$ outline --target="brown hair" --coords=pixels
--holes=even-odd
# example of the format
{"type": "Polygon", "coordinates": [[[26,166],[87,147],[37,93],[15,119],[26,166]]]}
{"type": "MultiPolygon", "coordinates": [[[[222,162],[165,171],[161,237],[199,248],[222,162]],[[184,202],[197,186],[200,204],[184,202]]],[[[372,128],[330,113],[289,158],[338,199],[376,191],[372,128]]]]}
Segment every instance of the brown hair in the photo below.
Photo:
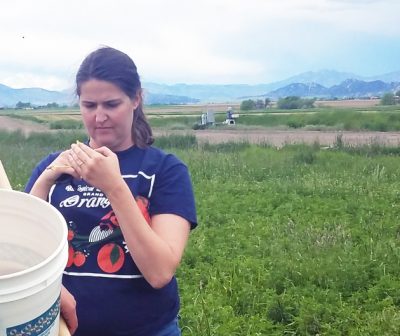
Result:
{"type": "Polygon", "coordinates": [[[80,97],[81,89],[81,85],[85,82],[91,79],[96,79],[110,82],[117,86],[128,96],[133,99],[139,95],[140,99],[139,106],[135,109],[132,127],[132,139],[135,145],[141,148],[144,148],[152,144],[154,141],[151,128],[147,120],[143,110],[143,104],[142,89],[140,80],[135,63],[128,55],[116,49],[109,47],[101,47],[88,55],[81,64],[76,76],[76,94],[80,97]]]}

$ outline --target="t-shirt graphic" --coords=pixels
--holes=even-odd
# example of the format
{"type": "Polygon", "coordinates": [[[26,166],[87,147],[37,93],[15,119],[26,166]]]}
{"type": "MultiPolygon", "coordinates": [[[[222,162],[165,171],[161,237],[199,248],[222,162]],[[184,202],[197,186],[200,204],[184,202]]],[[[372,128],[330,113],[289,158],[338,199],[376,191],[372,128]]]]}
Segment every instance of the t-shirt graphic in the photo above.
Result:
{"type": "MultiPolygon", "coordinates": [[[[100,269],[106,273],[114,273],[120,270],[124,263],[125,259],[125,253],[129,251],[123,239],[122,231],[119,226],[118,220],[113,210],[104,215],[101,219],[98,225],[93,228],[89,235],[80,235],[79,231],[74,222],[70,221],[68,224],[68,229],[69,255],[67,264],[67,268],[72,266],[81,267],[85,263],[87,258],[91,256],[92,247],[97,245],[101,246],[97,253],[97,263],[100,269]]],[[[150,224],[150,217],[148,211],[148,199],[139,195],[136,199],[137,204],[148,224],[150,224]]]]}
{"type": "MultiPolygon", "coordinates": [[[[88,185],[83,181],[76,182],[70,180],[64,187],[64,192],[55,194],[53,189],[50,194],[51,203],[57,204],[60,209],[64,208],[68,226],[68,233],[69,255],[67,265],[64,274],[75,276],[96,276],[105,277],[107,273],[111,277],[134,278],[142,276],[138,270],[131,257],[116,216],[106,196],[98,189],[88,185]],[[76,208],[80,208],[81,212],[86,209],[90,210],[84,217],[74,218],[76,208]]],[[[147,185],[147,196],[151,196],[154,177],[139,172],[139,174],[123,176],[126,182],[130,186],[134,184],[134,180],[138,178],[142,180],[141,185],[147,185]]],[[[149,226],[151,222],[149,212],[149,199],[141,195],[136,195],[135,200],[149,226]]]]}

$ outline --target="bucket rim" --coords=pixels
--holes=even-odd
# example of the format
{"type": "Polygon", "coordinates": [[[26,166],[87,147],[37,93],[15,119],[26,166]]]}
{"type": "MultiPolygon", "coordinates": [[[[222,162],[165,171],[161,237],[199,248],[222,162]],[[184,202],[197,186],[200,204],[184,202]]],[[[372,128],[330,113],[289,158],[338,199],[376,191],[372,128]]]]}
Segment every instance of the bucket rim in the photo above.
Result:
{"type": "Polygon", "coordinates": [[[28,273],[30,273],[39,269],[50,263],[53,260],[61,253],[67,243],[67,236],[68,236],[66,220],[58,210],[53,206],[49,203],[40,198],[30,194],[24,192],[12,190],[0,189],[0,193],[8,193],[13,194],[17,193],[21,195],[27,199],[33,199],[38,202],[45,206],[59,219],[62,224],[62,231],[60,243],[54,251],[46,258],[42,261],[37,264],[20,271],[15,272],[3,275],[0,275],[0,280],[6,280],[22,276],[28,273]]]}

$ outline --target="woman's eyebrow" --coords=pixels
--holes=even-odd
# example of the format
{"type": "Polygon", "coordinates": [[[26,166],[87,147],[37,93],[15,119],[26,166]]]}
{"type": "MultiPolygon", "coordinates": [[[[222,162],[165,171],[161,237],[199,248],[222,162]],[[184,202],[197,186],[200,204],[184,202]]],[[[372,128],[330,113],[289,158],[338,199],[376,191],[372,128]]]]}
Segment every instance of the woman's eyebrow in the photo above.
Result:
{"type": "Polygon", "coordinates": [[[99,101],[101,102],[95,100],[85,99],[81,100],[81,103],[89,103],[93,104],[104,103],[110,103],[119,102],[122,100],[119,98],[114,98],[110,99],[107,99],[103,101],[99,101]]]}
{"type": "Polygon", "coordinates": [[[96,101],[95,100],[85,99],[81,99],[79,100],[83,103],[96,103],[96,101]]]}
{"type": "Polygon", "coordinates": [[[119,102],[122,100],[119,98],[115,98],[113,99],[105,100],[106,103],[110,103],[119,102]]]}

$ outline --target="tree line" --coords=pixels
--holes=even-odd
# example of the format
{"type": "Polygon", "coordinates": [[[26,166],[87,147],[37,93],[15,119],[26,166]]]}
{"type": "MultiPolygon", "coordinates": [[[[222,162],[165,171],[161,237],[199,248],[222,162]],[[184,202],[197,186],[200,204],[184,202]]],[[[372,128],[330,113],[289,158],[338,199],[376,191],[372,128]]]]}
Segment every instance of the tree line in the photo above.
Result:
{"type": "Polygon", "coordinates": [[[39,106],[33,105],[29,102],[23,102],[19,101],[15,106],[16,109],[31,109],[50,108],[60,108],[61,106],[55,102],[49,103],[45,105],[41,105],[39,106]]]}
{"type": "MultiPolygon", "coordinates": [[[[311,99],[303,98],[296,96],[289,96],[284,98],[280,98],[277,102],[277,109],[293,109],[312,108],[314,107],[315,99],[311,99]]],[[[271,107],[272,103],[270,99],[268,97],[264,100],[259,99],[255,100],[249,99],[242,101],[240,106],[240,110],[245,111],[261,109],[265,109],[266,108],[271,107]]]]}
{"type": "MultiPolygon", "coordinates": [[[[303,98],[296,96],[286,96],[288,97],[281,98],[277,101],[276,106],[279,109],[294,109],[313,108],[316,100],[314,97],[313,99],[307,98],[303,98]]],[[[263,99],[265,100],[259,99],[255,100],[249,99],[242,101],[240,105],[240,110],[244,111],[265,109],[272,106],[272,101],[268,98],[263,99]]],[[[396,92],[387,92],[382,96],[380,101],[381,105],[395,105],[400,104],[400,89],[396,92]]]]}
{"type": "Polygon", "coordinates": [[[381,105],[395,105],[400,104],[400,90],[398,90],[398,91],[394,93],[390,92],[385,93],[382,97],[381,100],[381,105]]]}

